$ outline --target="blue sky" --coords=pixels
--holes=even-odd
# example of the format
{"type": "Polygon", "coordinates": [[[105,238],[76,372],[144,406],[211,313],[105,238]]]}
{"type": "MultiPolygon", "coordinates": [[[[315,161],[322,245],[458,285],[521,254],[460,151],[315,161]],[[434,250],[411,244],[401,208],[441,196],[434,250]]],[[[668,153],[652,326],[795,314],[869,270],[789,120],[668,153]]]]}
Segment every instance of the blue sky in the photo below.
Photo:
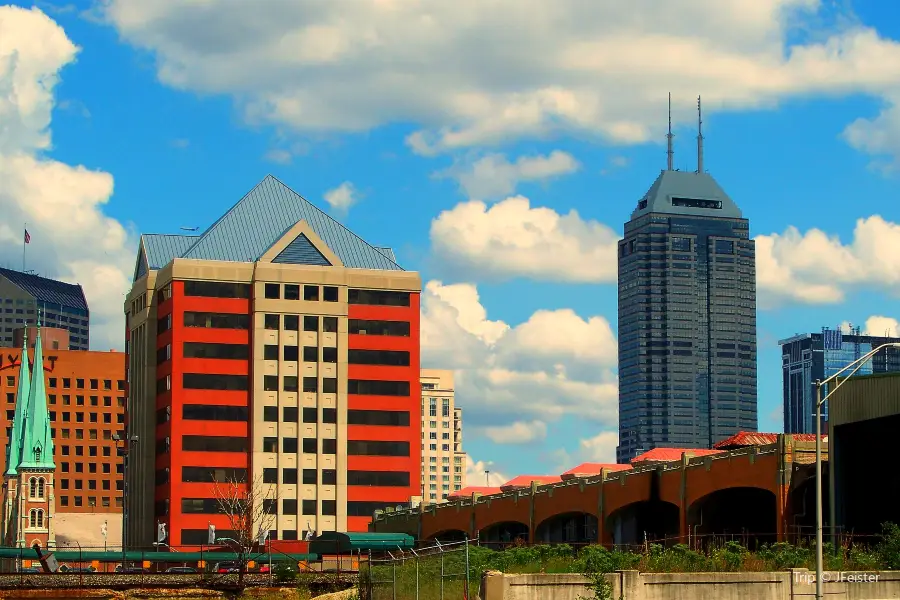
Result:
{"type": "Polygon", "coordinates": [[[97,323],[95,347],[121,346],[121,307],[140,232],[177,232],[180,226],[205,227],[270,172],[373,244],[393,246],[405,268],[420,271],[428,286],[423,296],[423,352],[428,366],[455,368],[474,472],[551,474],[585,460],[611,459],[615,443],[615,241],[632,209],[665,164],[666,93],[674,92],[676,167],[695,169],[696,95],[704,95],[705,166],[743,210],[758,241],[760,430],[781,430],[780,338],[849,321],[879,333],[896,326],[900,265],[896,168],[900,163],[900,6],[882,1],[747,0],[725,9],[714,0],[614,2],[496,2],[487,10],[475,0],[461,0],[452,11],[439,2],[255,2],[252,9],[222,0],[193,4],[170,0],[114,0],[0,7],[0,182],[0,255],[3,265],[21,265],[21,223],[29,222],[28,268],[85,284],[97,323]]]}

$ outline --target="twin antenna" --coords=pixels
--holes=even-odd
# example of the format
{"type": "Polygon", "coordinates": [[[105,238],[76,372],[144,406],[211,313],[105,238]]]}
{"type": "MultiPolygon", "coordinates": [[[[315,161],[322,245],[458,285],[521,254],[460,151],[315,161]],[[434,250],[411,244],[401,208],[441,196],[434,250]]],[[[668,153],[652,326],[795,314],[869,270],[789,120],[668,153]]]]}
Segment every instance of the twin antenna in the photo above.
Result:
{"type": "MultiPolygon", "coordinates": [[[[674,170],[674,158],[672,125],[671,104],[671,93],[668,94],[668,123],[667,144],[667,170],[671,171],[674,170]]],[[[698,97],[698,125],[697,148],[698,164],[697,173],[703,173],[703,146],[702,123],[702,108],[700,95],[698,97]]]]}

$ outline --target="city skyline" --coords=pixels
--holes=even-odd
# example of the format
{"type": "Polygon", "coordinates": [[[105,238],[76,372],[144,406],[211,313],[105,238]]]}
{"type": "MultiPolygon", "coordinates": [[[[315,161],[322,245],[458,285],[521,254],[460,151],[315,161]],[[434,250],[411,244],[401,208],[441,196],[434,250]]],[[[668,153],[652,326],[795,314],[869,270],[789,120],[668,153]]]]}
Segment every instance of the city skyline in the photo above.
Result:
{"type": "MultiPolygon", "coordinates": [[[[427,22],[426,14],[388,14],[367,4],[360,17],[389,42],[361,51],[353,33],[334,29],[321,54],[286,58],[256,39],[254,27],[234,27],[253,18],[238,11],[144,13],[138,3],[116,0],[102,7],[86,1],[36,10],[1,7],[0,32],[29,32],[24,36],[0,35],[0,57],[19,56],[0,67],[0,89],[28,90],[19,94],[0,93],[1,113],[13,124],[0,139],[0,173],[10,184],[0,191],[0,255],[13,268],[20,263],[25,223],[30,234],[27,268],[83,286],[90,306],[93,348],[123,347],[123,296],[133,275],[138,232],[183,233],[182,227],[201,232],[239,196],[270,172],[374,244],[393,247],[403,267],[422,273],[423,366],[455,369],[457,399],[466,417],[466,446],[477,474],[489,469],[497,481],[519,473],[552,473],[586,460],[612,458],[617,441],[617,351],[615,250],[629,213],[665,160],[666,94],[672,90],[676,168],[695,168],[696,95],[704,96],[706,166],[750,218],[757,247],[759,303],[759,429],[781,430],[781,352],[777,340],[848,320],[880,335],[897,325],[891,303],[900,277],[889,248],[900,243],[900,212],[893,205],[898,148],[891,146],[900,27],[896,7],[870,1],[855,2],[853,14],[832,6],[797,13],[774,1],[756,14],[722,13],[711,3],[705,20],[661,11],[639,25],[613,13],[588,32],[577,24],[600,21],[562,1],[556,20],[523,20],[521,38],[494,39],[512,5],[484,17],[484,30],[473,32],[436,4],[419,8],[444,24],[444,35],[424,36],[395,23],[427,22]],[[168,26],[200,17],[227,47],[214,52],[168,26]],[[642,52],[659,50],[659,31],[674,37],[684,53],[669,66],[649,66],[642,52]],[[400,56],[420,56],[431,66],[423,72],[400,56]],[[461,74],[449,56],[468,61],[461,74]],[[601,59],[612,43],[615,61],[601,59]],[[615,33],[630,30],[628,46],[615,33]]],[[[302,39],[304,23],[329,23],[332,16],[286,12],[277,21],[283,38],[302,39]]]]}

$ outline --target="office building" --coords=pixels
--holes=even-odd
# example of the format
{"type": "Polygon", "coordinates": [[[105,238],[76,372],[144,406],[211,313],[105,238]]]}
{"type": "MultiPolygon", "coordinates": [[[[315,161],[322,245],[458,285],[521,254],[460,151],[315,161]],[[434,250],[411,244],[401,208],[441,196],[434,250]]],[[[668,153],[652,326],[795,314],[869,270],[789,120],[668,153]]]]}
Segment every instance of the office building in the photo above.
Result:
{"type": "MultiPolygon", "coordinates": [[[[124,477],[122,460],[118,455],[114,437],[125,428],[125,354],[121,352],[68,351],[67,330],[50,328],[14,332],[21,344],[27,336],[32,355],[23,365],[21,348],[7,349],[0,356],[0,401],[6,406],[0,413],[5,448],[21,446],[24,430],[14,424],[30,400],[39,408],[26,411],[25,415],[47,412],[52,449],[43,453],[44,458],[52,457],[55,470],[45,480],[46,487],[51,485],[54,504],[45,507],[44,518],[53,519],[52,539],[59,545],[80,543],[84,548],[120,545],[124,477]],[[46,397],[28,400],[32,391],[46,397]],[[36,384],[39,374],[43,374],[43,386],[36,384]],[[35,346],[38,339],[43,343],[40,350],[35,346]],[[30,373],[30,377],[23,378],[22,373],[30,373]]],[[[22,453],[36,445],[30,442],[11,455],[7,453],[8,460],[21,460],[22,453]]],[[[34,428],[36,421],[28,419],[25,425],[34,439],[41,433],[34,428]]],[[[38,541],[50,542],[49,522],[38,541]]],[[[16,466],[7,464],[7,473],[14,473],[16,466]]],[[[42,499],[49,501],[51,496],[48,492],[42,499]]],[[[43,441],[42,446],[49,449],[47,442],[43,441]]]]}
{"type": "Polygon", "coordinates": [[[207,544],[209,523],[221,538],[230,536],[227,517],[221,514],[216,488],[248,489],[265,500],[271,539],[301,540],[308,531],[365,531],[375,509],[407,505],[418,498],[420,463],[419,316],[420,276],[400,268],[391,249],[372,246],[273,177],[269,175],[203,233],[195,236],[142,235],[138,252],[133,286],[126,303],[129,396],[128,439],[139,438],[129,446],[126,545],[150,546],[158,521],[167,525],[169,544],[176,547],[207,544]]]}
{"type": "Polygon", "coordinates": [[[421,495],[423,503],[434,503],[446,500],[448,496],[466,486],[466,455],[462,448],[462,409],[455,407],[453,372],[448,370],[422,369],[421,374],[422,404],[422,442],[421,495]]]}
{"type": "Polygon", "coordinates": [[[673,171],[670,133],[669,165],[637,203],[618,246],[619,418],[618,462],[625,463],[644,451],[659,447],[706,448],[741,431],[757,430],[755,246],[749,235],[749,223],[735,203],[702,166],[702,136],[698,136],[698,172],[673,171]]]}
{"type": "Polygon", "coordinates": [[[37,309],[41,311],[43,322],[48,327],[66,329],[69,333],[70,350],[89,350],[89,310],[81,285],[70,284],[23,272],[0,268],[0,306],[2,310],[0,317],[0,347],[17,347],[13,335],[15,330],[35,324],[37,309]]]}
{"type": "MultiPolygon", "coordinates": [[[[825,380],[872,350],[884,344],[900,343],[900,337],[861,335],[859,328],[850,327],[845,333],[840,327],[833,329],[823,327],[821,333],[799,334],[778,342],[782,349],[784,426],[785,433],[815,433],[815,401],[816,397],[815,382],[825,380]]],[[[883,350],[861,366],[856,375],[869,375],[875,373],[900,372],[900,349],[891,347],[883,350]]],[[[827,431],[828,409],[827,403],[822,407],[823,431],[827,431]]],[[[822,393],[827,395],[827,387],[822,393]]]]}

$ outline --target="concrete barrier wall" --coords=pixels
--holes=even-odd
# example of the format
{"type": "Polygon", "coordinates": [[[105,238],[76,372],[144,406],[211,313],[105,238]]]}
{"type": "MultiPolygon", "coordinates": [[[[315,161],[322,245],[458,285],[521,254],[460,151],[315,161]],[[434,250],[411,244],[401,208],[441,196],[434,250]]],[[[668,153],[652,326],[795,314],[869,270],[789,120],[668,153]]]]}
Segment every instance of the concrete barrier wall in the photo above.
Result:
{"type": "MultiPolygon", "coordinates": [[[[755,573],[640,573],[636,571],[621,571],[606,576],[613,587],[612,600],[812,600],[815,596],[815,574],[803,569],[796,569],[791,571],[755,573]]],[[[488,571],[482,578],[480,600],[580,600],[593,597],[588,580],[578,574],[506,574],[488,571]]],[[[824,590],[828,597],[858,600],[884,600],[900,598],[900,572],[886,572],[846,573],[826,572],[824,590]]]]}

